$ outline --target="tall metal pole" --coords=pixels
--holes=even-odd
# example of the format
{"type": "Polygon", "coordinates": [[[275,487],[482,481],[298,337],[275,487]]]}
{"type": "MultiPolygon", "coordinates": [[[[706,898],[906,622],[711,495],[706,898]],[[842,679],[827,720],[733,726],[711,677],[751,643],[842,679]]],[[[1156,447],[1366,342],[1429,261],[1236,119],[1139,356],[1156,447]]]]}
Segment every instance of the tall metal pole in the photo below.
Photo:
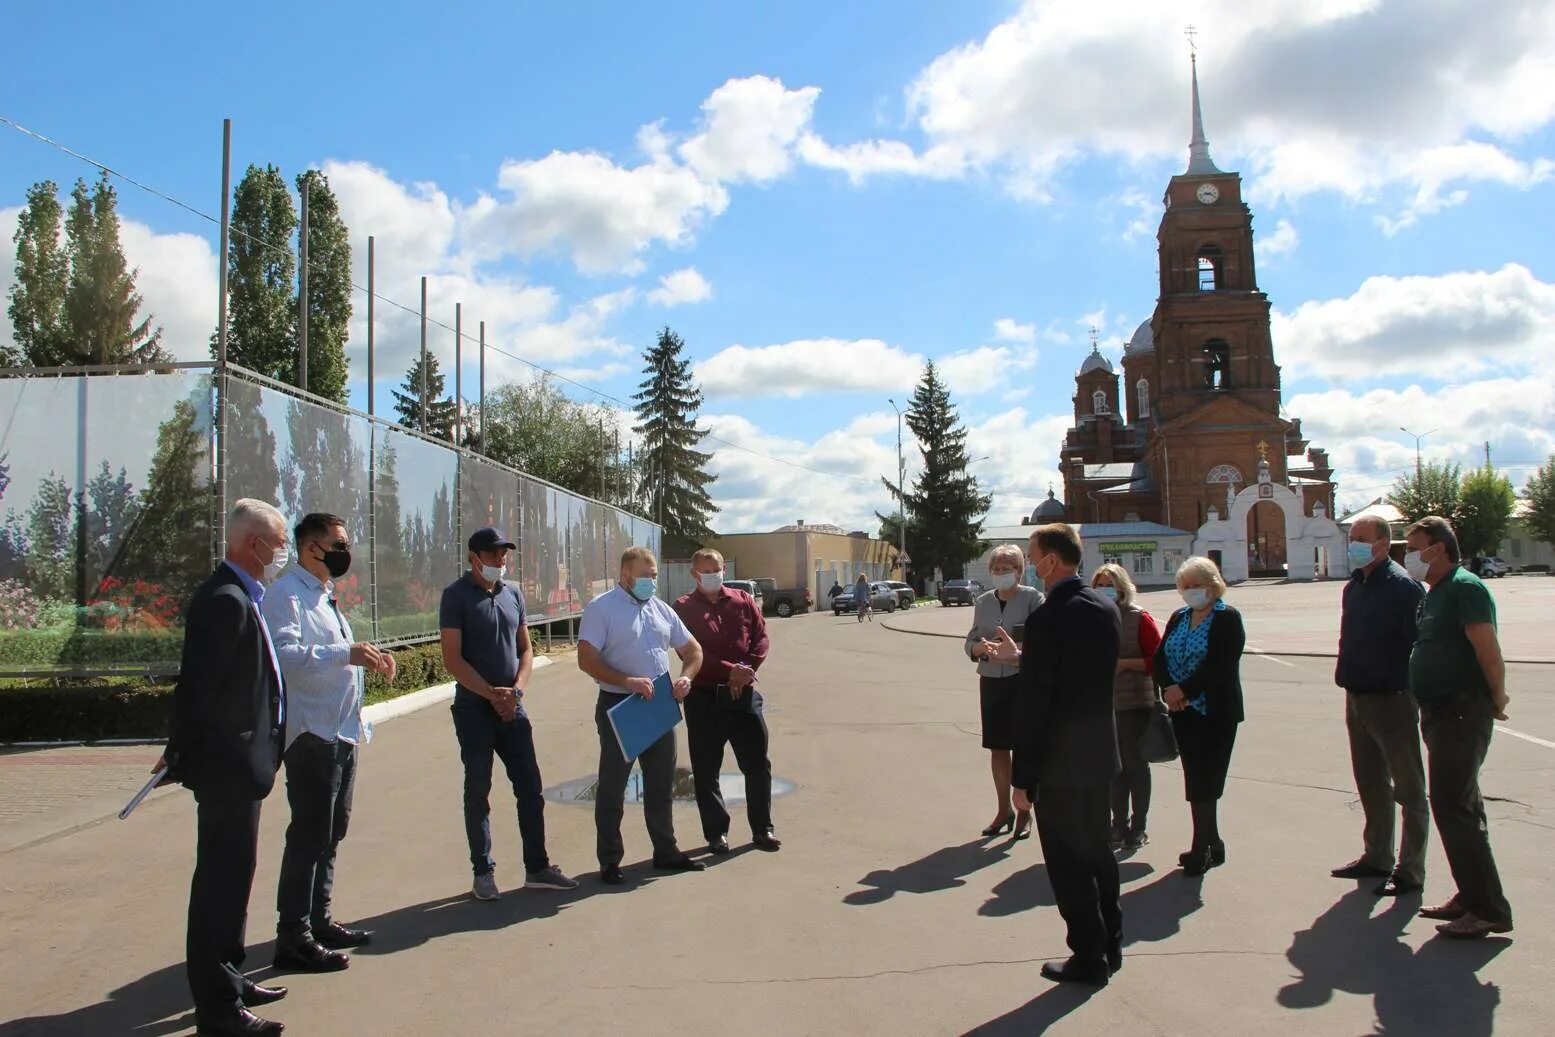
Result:
{"type": "Polygon", "coordinates": [[[485,434],[486,424],[486,352],[485,321],[480,321],[479,326],[479,443],[480,450],[483,454],[487,452],[487,446],[485,434]]]}
{"type": "Polygon", "coordinates": [[[451,433],[453,443],[457,448],[462,440],[460,436],[463,398],[462,393],[462,303],[456,303],[455,328],[455,401],[453,424],[451,433]]]}
{"type": "Polygon", "coordinates": [[[231,142],[232,120],[223,119],[223,132],[219,250],[218,265],[219,271],[218,362],[215,374],[215,410],[213,424],[216,433],[214,514],[210,524],[213,535],[211,547],[212,563],[223,554],[226,528],[226,424],[228,341],[229,320],[228,316],[231,185],[231,142]]]}
{"type": "Polygon", "coordinates": [[[299,233],[300,274],[298,308],[298,346],[299,350],[298,377],[299,388],[306,391],[309,383],[308,360],[309,277],[309,179],[305,174],[301,183],[301,227],[299,233]]]}
{"type": "Polygon", "coordinates": [[[1416,447],[1416,478],[1418,482],[1422,475],[1421,444],[1422,440],[1430,435],[1434,434],[1438,430],[1434,429],[1422,434],[1417,434],[1401,426],[1399,430],[1415,439],[1416,447]]]}
{"type": "Polygon", "coordinates": [[[371,234],[368,238],[367,259],[367,315],[366,319],[367,331],[367,412],[370,417],[375,416],[375,361],[374,338],[375,298],[375,239],[371,234]]]}
{"type": "Polygon", "coordinates": [[[428,383],[427,360],[427,276],[422,276],[420,280],[420,357],[421,367],[420,390],[420,430],[424,435],[427,431],[427,403],[428,383]]]}
{"type": "MultiPolygon", "coordinates": [[[[905,465],[902,444],[902,410],[895,404],[894,399],[888,399],[896,412],[898,420],[897,425],[898,480],[897,485],[899,508],[899,553],[905,555],[905,465]]],[[[906,566],[903,564],[903,576],[906,576],[906,566]]]]}

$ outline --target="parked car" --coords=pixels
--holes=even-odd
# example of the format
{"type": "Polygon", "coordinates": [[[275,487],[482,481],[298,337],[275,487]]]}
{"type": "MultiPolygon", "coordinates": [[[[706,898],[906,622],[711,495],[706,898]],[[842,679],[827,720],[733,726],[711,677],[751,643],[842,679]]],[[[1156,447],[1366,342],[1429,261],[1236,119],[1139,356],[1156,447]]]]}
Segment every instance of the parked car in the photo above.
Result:
{"type": "Polygon", "coordinates": [[[1490,578],[1501,577],[1513,571],[1511,565],[1498,557],[1494,556],[1488,556],[1471,559],[1470,570],[1482,578],[1490,578]]]}
{"type": "Polygon", "coordinates": [[[733,590],[741,590],[751,595],[759,608],[763,608],[764,604],[763,591],[755,580],[730,579],[724,581],[724,587],[733,590]]]}
{"type": "Polygon", "coordinates": [[[938,595],[941,606],[960,605],[974,605],[976,597],[983,592],[984,588],[976,581],[965,579],[954,579],[945,581],[940,587],[938,595]]]}
{"type": "Polygon", "coordinates": [[[774,578],[757,578],[752,581],[761,588],[764,598],[764,612],[786,618],[796,613],[808,612],[813,607],[813,594],[808,588],[778,588],[774,578]]]}
{"type": "MultiPolygon", "coordinates": [[[[877,611],[894,612],[900,605],[900,599],[895,589],[888,583],[875,583],[870,585],[871,591],[871,608],[877,611]]],[[[831,600],[834,615],[840,616],[846,613],[856,612],[857,608],[853,589],[851,586],[831,600]]]]}
{"type": "Polygon", "coordinates": [[[882,585],[891,588],[897,595],[899,606],[903,608],[910,607],[915,603],[916,593],[908,583],[897,581],[883,581],[882,585]]]}

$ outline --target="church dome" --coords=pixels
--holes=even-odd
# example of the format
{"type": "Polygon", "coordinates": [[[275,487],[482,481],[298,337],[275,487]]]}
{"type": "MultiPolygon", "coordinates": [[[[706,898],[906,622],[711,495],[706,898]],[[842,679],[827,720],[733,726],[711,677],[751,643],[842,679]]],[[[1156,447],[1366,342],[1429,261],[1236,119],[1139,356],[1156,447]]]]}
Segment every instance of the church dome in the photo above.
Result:
{"type": "Polygon", "coordinates": [[[1040,524],[1063,520],[1065,516],[1065,509],[1063,504],[1056,500],[1053,490],[1049,489],[1047,499],[1038,505],[1032,514],[1032,524],[1040,524]]]}
{"type": "Polygon", "coordinates": [[[1154,344],[1150,321],[1146,320],[1139,325],[1125,348],[1125,352],[1131,356],[1145,355],[1154,351],[1154,344]]]}
{"type": "Polygon", "coordinates": [[[1096,371],[1102,371],[1109,374],[1114,373],[1114,369],[1108,359],[1100,353],[1099,347],[1093,346],[1093,351],[1084,361],[1079,371],[1080,376],[1086,375],[1096,371]]]}

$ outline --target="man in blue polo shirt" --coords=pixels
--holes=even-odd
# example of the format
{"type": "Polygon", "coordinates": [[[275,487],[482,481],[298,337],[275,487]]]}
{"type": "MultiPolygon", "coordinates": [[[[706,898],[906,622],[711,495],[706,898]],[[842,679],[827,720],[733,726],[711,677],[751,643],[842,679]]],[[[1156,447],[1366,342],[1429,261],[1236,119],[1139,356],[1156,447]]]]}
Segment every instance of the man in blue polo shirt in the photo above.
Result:
{"type": "Polygon", "coordinates": [[[444,665],[457,681],[452,713],[465,772],[464,815],[474,877],[473,896],[481,901],[499,898],[492,857],[488,799],[495,753],[502,760],[514,792],[525,860],[526,888],[570,890],[578,886],[549,861],[545,845],[543,787],[534,746],[532,727],[523,706],[523,691],[532,673],[533,659],[523,597],[517,586],[504,582],[508,557],[515,546],[502,532],[488,526],[473,532],[467,544],[471,570],[444,590],[440,608],[440,635],[444,665]]]}

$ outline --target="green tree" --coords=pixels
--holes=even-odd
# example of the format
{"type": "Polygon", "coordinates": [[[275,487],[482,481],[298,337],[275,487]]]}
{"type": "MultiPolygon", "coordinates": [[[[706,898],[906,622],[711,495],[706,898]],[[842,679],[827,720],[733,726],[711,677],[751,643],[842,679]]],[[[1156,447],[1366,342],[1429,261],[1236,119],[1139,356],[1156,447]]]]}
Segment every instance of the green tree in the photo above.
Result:
{"type": "Polygon", "coordinates": [[[695,548],[712,533],[707,522],[717,509],[706,491],[717,479],[705,469],[712,455],[695,449],[708,433],[695,427],[702,400],[701,390],[692,381],[690,360],[684,358],[685,343],[670,327],[663,328],[655,345],[644,354],[646,377],[634,397],[639,422],[633,429],[642,437],[643,465],[640,490],[648,505],[648,517],[663,524],[665,556],[673,557],[695,548]]]}
{"type": "Polygon", "coordinates": [[[161,327],[152,330],[152,317],[139,318],[142,300],[135,288],[136,271],[129,268],[120,243],[116,193],[105,172],[90,192],[84,180],[77,180],[65,226],[66,244],[71,270],[64,306],[69,335],[65,364],[148,364],[171,359],[168,353],[160,347],[161,327]]]}
{"type": "Polygon", "coordinates": [[[212,556],[210,461],[206,427],[194,402],[185,399],[175,405],[173,415],[161,423],[145,486],[141,492],[138,518],[109,574],[128,579],[143,579],[160,585],[166,593],[185,598],[210,571],[212,556]]]}
{"type": "Polygon", "coordinates": [[[1522,495],[1527,503],[1526,522],[1533,536],[1539,540],[1555,546],[1555,454],[1529,478],[1522,495]]]}
{"type": "Polygon", "coordinates": [[[1403,514],[1407,525],[1431,514],[1449,520],[1456,530],[1460,520],[1462,487],[1461,466],[1449,463],[1425,462],[1416,472],[1399,477],[1386,499],[1403,514]]]}
{"type": "MultiPolygon", "coordinates": [[[[980,554],[982,524],[992,497],[979,492],[976,479],[967,472],[966,432],[934,363],[929,360],[906,414],[906,422],[918,441],[923,463],[921,472],[904,499],[909,525],[908,545],[915,572],[929,574],[939,568],[946,579],[962,576],[966,562],[980,554]]],[[[896,497],[901,491],[887,480],[886,484],[896,497]]]]}
{"type": "Polygon", "coordinates": [[[577,493],[598,499],[611,496],[615,474],[613,453],[616,430],[613,416],[604,406],[581,403],[568,399],[548,376],[529,383],[511,383],[487,394],[485,455],[490,458],[577,493]]]}
{"type": "Polygon", "coordinates": [[[251,497],[275,503],[280,501],[281,484],[277,461],[277,441],[264,412],[260,386],[232,376],[227,381],[227,395],[225,403],[226,473],[229,500],[251,497]]]}
{"type": "Polygon", "coordinates": [[[141,507],[140,496],[131,484],[123,466],[115,475],[106,458],[87,486],[87,584],[93,588],[106,576],[138,520],[141,507]]]}
{"type": "MultiPolygon", "coordinates": [[[[277,167],[250,165],[235,189],[231,217],[231,236],[228,260],[228,360],[279,381],[293,382],[297,373],[294,284],[297,270],[290,242],[299,224],[285,180],[277,167]]],[[[211,355],[217,355],[218,341],[213,333],[211,355]]]]}
{"type": "Polygon", "coordinates": [[[15,280],[10,289],[8,313],[12,323],[15,349],[0,345],[0,363],[8,366],[24,363],[50,367],[62,362],[68,340],[64,301],[69,287],[70,267],[61,234],[62,210],[57,196],[58,186],[52,181],[41,181],[30,187],[13,238],[16,247],[15,280]]]}
{"type": "Polygon", "coordinates": [[[317,170],[309,170],[296,178],[299,196],[306,182],[309,191],[308,228],[309,285],[308,290],[308,391],[340,403],[345,403],[348,362],[345,351],[352,313],[351,284],[351,255],[347,228],[340,216],[338,203],[324,174],[317,170]]]}
{"type": "Polygon", "coordinates": [[[1516,503],[1516,497],[1510,480],[1487,465],[1464,476],[1462,481],[1459,516],[1455,529],[1464,556],[1489,555],[1497,551],[1504,536],[1516,503]]]}
{"type": "MultiPolygon", "coordinates": [[[[442,439],[450,439],[456,412],[454,401],[445,395],[445,376],[441,373],[436,354],[429,350],[426,354],[426,382],[428,403],[425,434],[442,439]]],[[[394,402],[394,410],[400,424],[412,429],[421,430],[422,359],[419,350],[402,384],[391,391],[394,402]]],[[[488,434],[492,431],[488,422],[488,434]]]]}
{"type": "Polygon", "coordinates": [[[26,536],[28,550],[25,565],[26,581],[30,588],[41,597],[60,601],[77,599],[77,539],[78,503],[65,480],[52,474],[40,482],[28,514],[26,536]]]}

